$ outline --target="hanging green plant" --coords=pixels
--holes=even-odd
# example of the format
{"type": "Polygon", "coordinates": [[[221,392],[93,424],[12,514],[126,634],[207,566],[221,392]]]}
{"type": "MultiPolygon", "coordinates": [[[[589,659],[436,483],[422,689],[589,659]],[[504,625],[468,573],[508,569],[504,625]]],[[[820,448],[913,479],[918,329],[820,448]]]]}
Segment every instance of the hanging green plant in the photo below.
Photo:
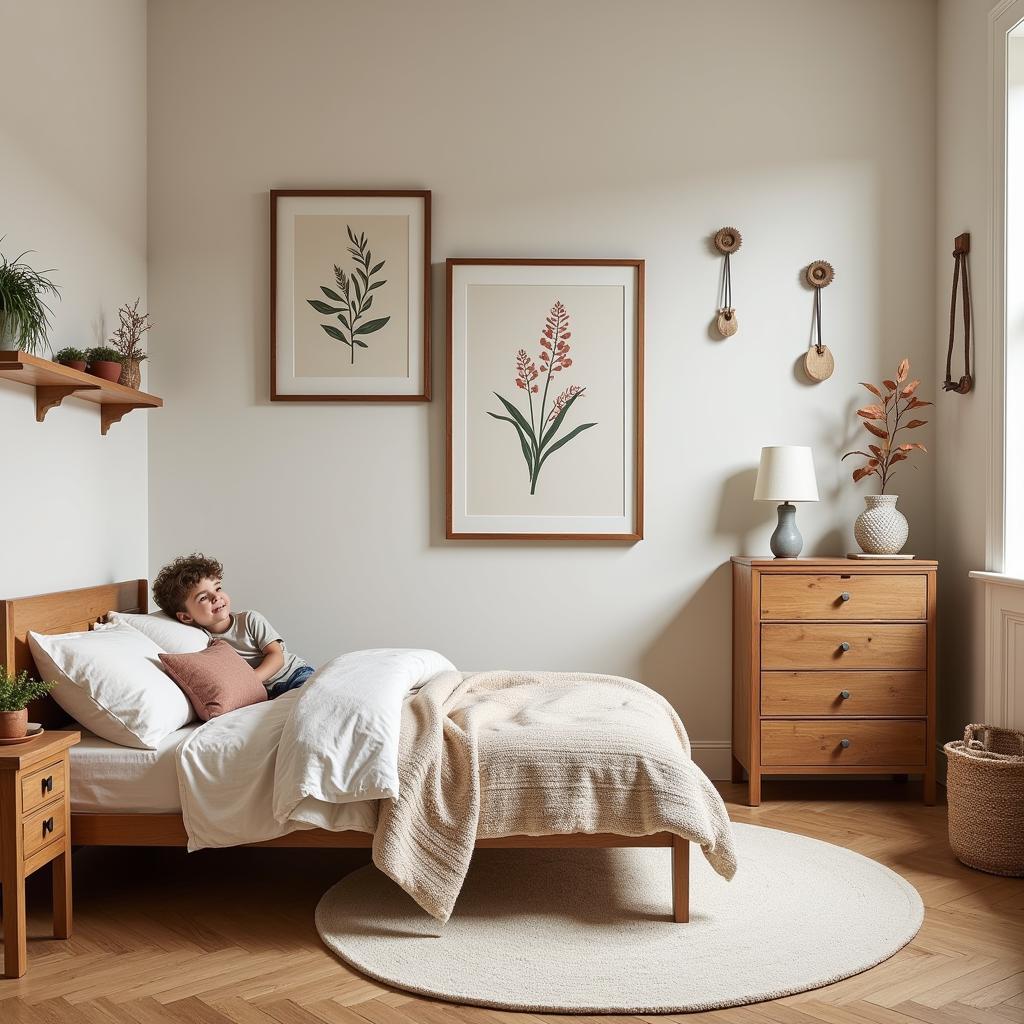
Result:
{"type": "Polygon", "coordinates": [[[27,251],[12,260],[0,253],[0,349],[19,350],[36,355],[43,349],[49,349],[48,336],[52,312],[44,297],[60,298],[59,288],[46,276],[53,270],[37,271],[24,261],[27,251]]]}

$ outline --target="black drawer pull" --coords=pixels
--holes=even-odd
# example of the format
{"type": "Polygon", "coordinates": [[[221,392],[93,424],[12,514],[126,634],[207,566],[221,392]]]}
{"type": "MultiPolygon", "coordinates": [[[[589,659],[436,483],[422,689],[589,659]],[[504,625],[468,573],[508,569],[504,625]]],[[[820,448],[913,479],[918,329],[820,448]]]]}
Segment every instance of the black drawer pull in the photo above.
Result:
{"type": "Polygon", "coordinates": [[[846,652],[850,650],[850,644],[847,642],[842,642],[839,646],[839,651],[846,652]]]}
{"type": "Polygon", "coordinates": [[[42,822],[42,833],[43,837],[53,832],[54,828],[54,817],[50,817],[42,822]]]}
{"type": "Polygon", "coordinates": [[[850,699],[851,695],[849,690],[842,690],[839,695],[841,699],[846,700],[850,699]]]}
{"type": "Polygon", "coordinates": [[[46,777],[41,780],[42,792],[43,794],[52,792],[53,788],[53,779],[52,775],[46,777]]]}
{"type": "Polygon", "coordinates": [[[842,592],[840,595],[840,601],[845,602],[850,600],[851,596],[849,592],[842,592]]]}
{"type": "Polygon", "coordinates": [[[850,741],[847,737],[840,740],[840,745],[844,750],[850,746],[850,741]]]}

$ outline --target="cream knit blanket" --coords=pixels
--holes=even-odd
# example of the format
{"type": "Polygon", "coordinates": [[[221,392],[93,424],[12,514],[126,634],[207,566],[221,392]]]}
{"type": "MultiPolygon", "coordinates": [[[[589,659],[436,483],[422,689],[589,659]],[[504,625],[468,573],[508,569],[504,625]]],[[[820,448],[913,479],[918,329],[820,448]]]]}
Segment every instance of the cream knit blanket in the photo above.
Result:
{"type": "Polygon", "coordinates": [[[727,880],[737,870],[731,825],[720,795],[690,757],[689,739],[677,714],[665,699],[638,682],[616,677],[578,673],[490,672],[466,675],[449,670],[434,677],[404,702],[399,743],[399,797],[382,801],[373,844],[373,862],[439,921],[448,920],[462,887],[477,838],[605,832],[637,837],[666,830],[699,844],[712,867],[727,880]]]}

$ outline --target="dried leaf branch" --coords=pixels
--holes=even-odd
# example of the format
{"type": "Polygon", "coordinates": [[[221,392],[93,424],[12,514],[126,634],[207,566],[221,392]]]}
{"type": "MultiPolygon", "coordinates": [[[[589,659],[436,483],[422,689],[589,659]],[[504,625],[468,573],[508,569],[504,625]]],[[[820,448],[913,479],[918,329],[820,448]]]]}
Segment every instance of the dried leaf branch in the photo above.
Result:
{"type": "Polygon", "coordinates": [[[867,461],[853,471],[852,478],[855,483],[869,476],[877,476],[881,482],[881,493],[885,494],[887,485],[895,474],[893,466],[908,459],[914,450],[927,451],[925,445],[919,442],[897,443],[898,432],[926,426],[927,421],[915,418],[905,421],[906,414],[914,409],[930,406],[931,402],[921,400],[915,394],[921,382],[915,379],[905,384],[910,371],[909,359],[904,358],[899,364],[895,380],[885,378],[881,388],[863,381],[861,385],[882,402],[858,408],[857,414],[866,430],[881,441],[881,445],[869,443],[866,450],[857,450],[845,453],[842,457],[861,456],[867,461]]]}

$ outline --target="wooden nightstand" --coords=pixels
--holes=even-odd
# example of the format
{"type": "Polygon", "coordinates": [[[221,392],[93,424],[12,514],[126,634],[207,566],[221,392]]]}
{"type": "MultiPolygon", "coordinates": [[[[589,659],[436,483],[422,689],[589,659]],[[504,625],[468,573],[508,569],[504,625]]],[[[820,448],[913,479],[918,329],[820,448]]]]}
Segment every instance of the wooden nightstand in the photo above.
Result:
{"type": "Polygon", "coordinates": [[[53,929],[55,938],[69,938],[72,930],[72,897],[69,748],[81,739],[78,731],[46,732],[22,743],[0,747],[0,877],[3,887],[4,975],[10,979],[25,975],[27,961],[25,879],[45,864],[53,861],[53,929]]]}
{"type": "Polygon", "coordinates": [[[749,804],[759,805],[762,775],[883,774],[922,774],[925,804],[935,803],[935,623],[937,562],[924,560],[762,559],[733,557],[733,782],[742,781],[742,769],[749,775],[749,804]]]}

